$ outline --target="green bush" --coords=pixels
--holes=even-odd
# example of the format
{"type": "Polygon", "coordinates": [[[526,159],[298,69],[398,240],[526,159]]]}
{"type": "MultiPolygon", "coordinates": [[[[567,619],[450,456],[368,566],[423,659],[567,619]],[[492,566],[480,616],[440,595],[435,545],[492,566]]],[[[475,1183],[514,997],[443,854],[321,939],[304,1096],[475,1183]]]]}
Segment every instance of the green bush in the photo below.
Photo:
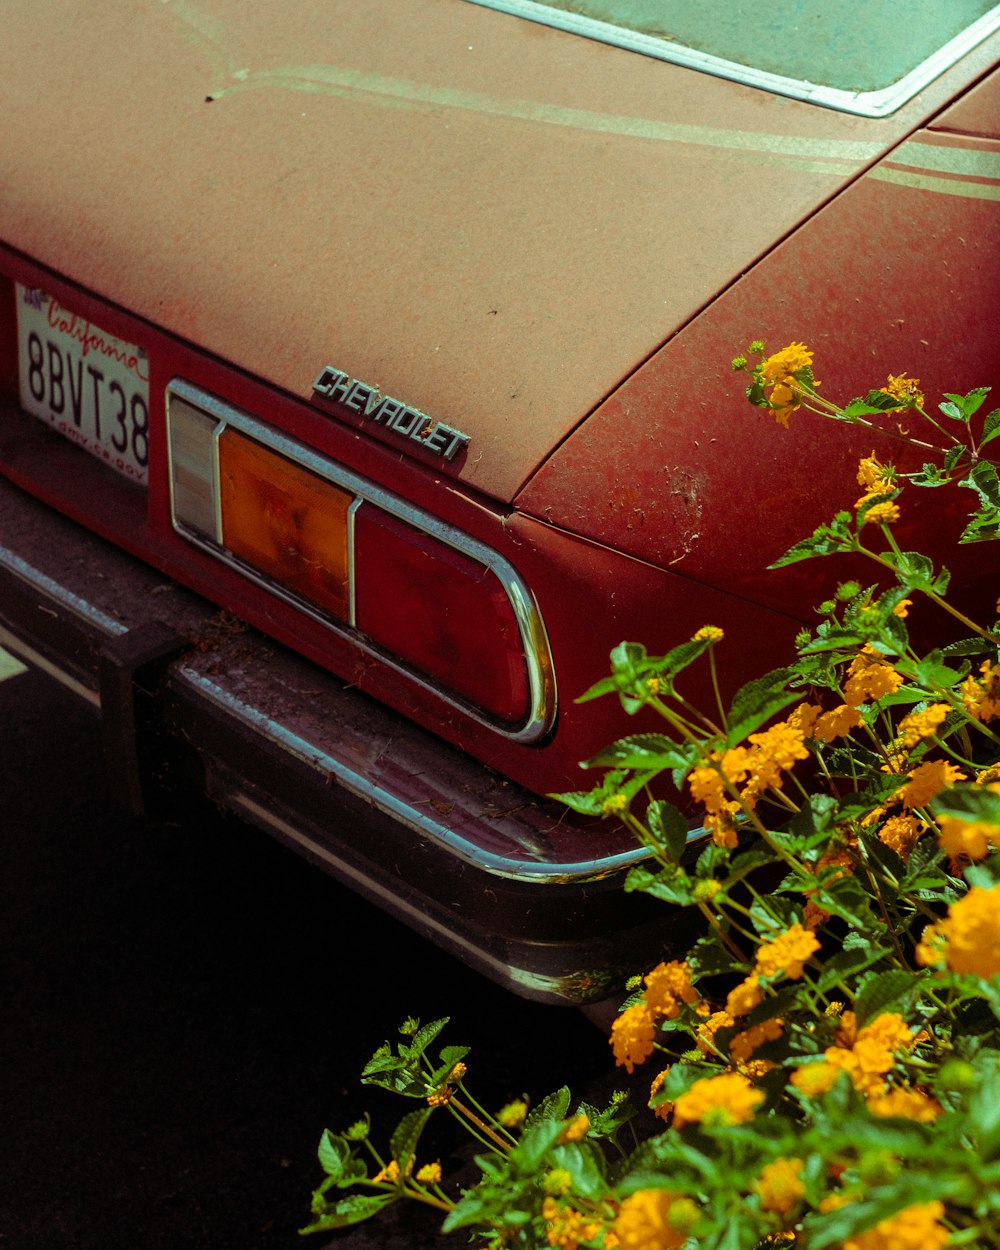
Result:
{"type": "Polygon", "coordinates": [[[777,560],[777,566],[835,553],[862,556],[873,564],[874,584],[842,583],[818,610],[818,625],[801,633],[790,665],[753,681],[709,712],[690,706],[680,689],[683,671],[696,662],[713,667],[723,630],[708,625],[663,657],[626,642],[611,654],[611,673],[583,697],[619,697],[627,713],[652,710],[663,729],[622,738],[587,764],[605,771],[598,786],[558,797],[575,809],[623,819],[649,853],[625,886],[701,913],[704,928],[684,959],[661,963],[636,981],[611,1030],[612,1053],[637,1088],[601,1108],[573,1103],[568,1089],[491,1113],[476,1104],[465,1083],[464,1048],[448,1046],[431,1056],[445,1022],[404,1024],[399,1045],[378,1050],[361,1078],[415,1100],[382,1155],[370,1140],[368,1123],[323,1138],[319,1158],[327,1177],[314,1196],[312,1232],[356,1223],[404,1196],[441,1209],[444,1225],[495,1247],[747,1250],[760,1246],[893,1250],[932,1250],[945,1245],[1000,1246],[1000,853],[1000,672],[997,621],[979,625],[947,601],[949,574],[920,553],[899,550],[893,533],[904,488],[958,485],[974,492],[976,506],[961,541],[992,539],[1000,527],[1000,485],[981,449],[1000,432],[1000,409],[980,417],[986,389],[946,396],[932,417],[915,380],[900,376],[842,408],[818,396],[809,349],[796,343],[768,357],[757,342],[733,366],[749,375],[748,398],[784,425],[798,408],[874,429],[886,414],[913,413],[932,430],[928,462],[911,474],[867,456],[858,466],[859,500],[777,560]],[[478,1183],[449,1194],[437,1164],[420,1158],[421,1134],[432,1114],[452,1114],[480,1144],[478,1183]],[[928,600],[953,616],[955,641],[925,655],[912,648],[907,621],[928,600]],[[699,813],[700,826],[651,788],[665,776],[699,813]]]}

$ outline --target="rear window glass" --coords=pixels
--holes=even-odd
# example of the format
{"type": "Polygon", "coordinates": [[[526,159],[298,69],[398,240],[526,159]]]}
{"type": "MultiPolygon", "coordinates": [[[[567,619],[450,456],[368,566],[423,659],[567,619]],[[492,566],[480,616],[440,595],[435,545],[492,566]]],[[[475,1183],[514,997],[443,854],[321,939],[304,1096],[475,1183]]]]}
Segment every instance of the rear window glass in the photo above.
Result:
{"type": "Polygon", "coordinates": [[[1000,25],[1000,6],[993,0],[804,0],[773,0],[765,4],[726,0],[476,0],[493,7],[645,53],[850,111],[877,114],[891,111],[1000,25]]]}

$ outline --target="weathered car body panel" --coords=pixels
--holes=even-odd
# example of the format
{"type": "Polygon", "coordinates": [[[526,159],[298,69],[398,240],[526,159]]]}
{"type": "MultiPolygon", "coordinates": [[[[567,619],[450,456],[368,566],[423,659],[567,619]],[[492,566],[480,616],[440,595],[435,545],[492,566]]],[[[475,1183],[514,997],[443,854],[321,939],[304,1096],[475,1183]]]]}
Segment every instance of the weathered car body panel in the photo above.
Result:
{"type": "MultiPolygon", "coordinates": [[[[991,39],[889,120],[858,119],[775,97],[453,0],[415,0],[400,6],[350,0],[247,7],[232,0],[121,5],[106,0],[8,6],[0,58],[5,236],[28,254],[97,293],[296,396],[307,398],[319,369],[330,363],[470,435],[466,453],[437,469],[505,502],[563,438],[646,357],[754,261],[969,81],[997,47],[991,39]]],[[[364,432],[419,458],[421,451],[371,423],[364,432]]],[[[342,408],[338,417],[363,429],[364,419],[342,408]]]]}
{"type": "MultiPolygon", "coordinates": [[[[824,596],[832,572],[824,562],[808,562],[762,577],[762,568],[856,497],[856,461],[876,448],[880,458],[917,468],[931,454],[908,448],[883,432],[837,427],[808,413],[795,414],[785,430],[768,414],[742,411],[728,399],[737,389],[726,361],[760,332],[772,346],[795,340],[808,342],[824,366],[816,369],[832,399],[843,402],[885,382],[885,369],[918,377],[930,399],[958,385],[989,385],[997,381],[996,312],[1000,286],[1000,144],[993,140],[923,131],[893,151],[746,274],[630,378],[552,457],[517,498],[517,507],[698,582],[725,588],[781,610],[801,613],[824,596]]],[[[968,501],[941,495],[936,533],[921,532],[903,515],[897,535],[904,548],[941,544],[959,581],[976,582],[983,555],[975,547],[954,552],[968,501]]]]}

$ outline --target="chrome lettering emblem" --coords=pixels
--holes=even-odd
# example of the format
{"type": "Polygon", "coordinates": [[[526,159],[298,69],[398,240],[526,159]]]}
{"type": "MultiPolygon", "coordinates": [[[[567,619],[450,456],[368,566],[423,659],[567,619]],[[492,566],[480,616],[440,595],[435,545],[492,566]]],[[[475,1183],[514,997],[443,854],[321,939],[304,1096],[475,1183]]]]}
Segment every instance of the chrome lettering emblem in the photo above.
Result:
{"type": "Polygon", "coordinates": [[[328,365],[320,373],[313,385],[314,395],[334,401],[376,423],[383,425],[400,436],[413,440],[417,445],[447,460],[451,459],[471,441],[469,436],[441,422],[435,421],[420,411],[381,393],[377,387],[362,382],[328,365]]]}

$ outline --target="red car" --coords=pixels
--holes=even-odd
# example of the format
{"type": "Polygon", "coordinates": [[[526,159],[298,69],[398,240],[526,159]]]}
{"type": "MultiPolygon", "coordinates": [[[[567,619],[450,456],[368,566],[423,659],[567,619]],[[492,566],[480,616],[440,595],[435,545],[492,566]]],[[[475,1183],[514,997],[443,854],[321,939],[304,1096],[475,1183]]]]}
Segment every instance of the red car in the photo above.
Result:
{"type": "Polygon", "coordinates": [[[589,784],[577,763],[635,724],[611,699],[575,705],[623,638],[663,652],[707,622],[726,627],[730,686],[787,660],[789,641],[829,586],[830,569],[810,563],[767,575],[765,565],[846,502],[872,438],[803,417],[789,432],[747,406],[727,362],[752,339],[810,344],[819,376],[844,400],[906,370],[932,395],[996,380],[1000,222],[1000,6],[956,0],[906,15],[890,0],[784,0],[745,20],[731,4],[606,0],[127,0],[9,0],[0,56],[0,639],[98,707],[123,794],[138,811],[156,790],[194,788],[275,834],[502,983],[539,1000],[599,999],[659,940],[663,911],[621,894],[622,872],[640,853],[614,823],[577,820],[543,796],[589,784]]]}

